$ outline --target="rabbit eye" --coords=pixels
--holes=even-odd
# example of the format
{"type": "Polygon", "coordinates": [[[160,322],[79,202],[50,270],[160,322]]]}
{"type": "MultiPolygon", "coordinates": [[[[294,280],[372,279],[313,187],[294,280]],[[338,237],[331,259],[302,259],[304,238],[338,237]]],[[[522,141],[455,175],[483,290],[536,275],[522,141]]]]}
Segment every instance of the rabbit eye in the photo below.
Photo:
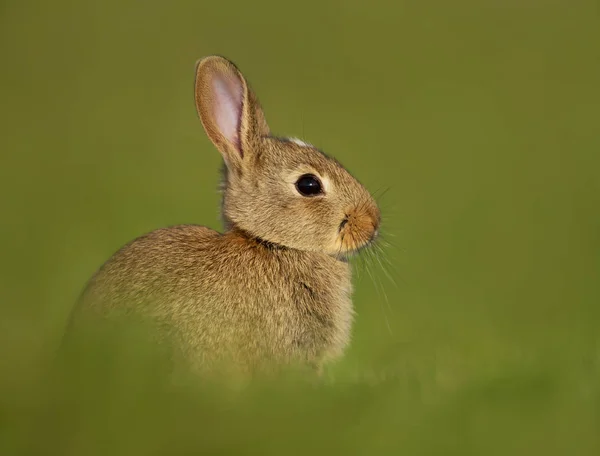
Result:
{"type": "Polygon", "coordinates": [[[317,195],[323,192],[321,183],[317,177],[311,174],[305,174],[298,179],[296,183],[296,188],[301,195],[308,197],[317,195]]]}

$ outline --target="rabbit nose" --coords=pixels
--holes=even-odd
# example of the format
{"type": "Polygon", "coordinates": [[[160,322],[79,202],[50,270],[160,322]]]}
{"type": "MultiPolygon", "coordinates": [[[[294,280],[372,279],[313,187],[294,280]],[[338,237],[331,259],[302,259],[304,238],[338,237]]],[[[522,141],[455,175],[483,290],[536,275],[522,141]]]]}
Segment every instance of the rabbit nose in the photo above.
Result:
{"type": "Polygon", "coordinates": [[[381,216],[379,211],[377,207],[373,207],[368,210],[367,211],[368,216],[370,217],[373,229],[372,234],[371,240],[375,239],[379,234],[379,230],[381,221],[381,216]]]}
{"type": "Polygon", "coordinates": [[[374,241],[378,236],[379,234],[379,227],[380,223],[378,219],[374,219],[372,222],[372,229],[369,241],[370,242],[374,241]]]}
{"type": "Polygon", "coordinates": [[[379,229],[377,228],[375,228],[373,232],[371,237],[371,241],[375,240],[378,237],[379,233],[379,229]]]}

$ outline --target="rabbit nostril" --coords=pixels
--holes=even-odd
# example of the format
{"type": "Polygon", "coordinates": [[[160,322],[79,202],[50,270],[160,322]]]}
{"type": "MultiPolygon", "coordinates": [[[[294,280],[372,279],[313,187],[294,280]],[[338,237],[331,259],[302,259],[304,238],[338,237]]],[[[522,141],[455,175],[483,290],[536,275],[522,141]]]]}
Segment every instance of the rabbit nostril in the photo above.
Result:
{"type": "Polygon", "coordinates": [[[348,217],[346,216],[342,221],[340,224],[338,231],[341,232],[348,222],[348,217]]]}

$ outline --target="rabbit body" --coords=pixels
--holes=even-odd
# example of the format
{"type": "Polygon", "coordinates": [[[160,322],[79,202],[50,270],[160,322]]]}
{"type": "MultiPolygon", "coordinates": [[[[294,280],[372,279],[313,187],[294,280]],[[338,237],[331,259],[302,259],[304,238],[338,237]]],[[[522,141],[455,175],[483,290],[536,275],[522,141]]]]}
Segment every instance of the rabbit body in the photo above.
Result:
{"type": "Polygon", "coordinates": [[[229,360],[249,370],[266,363],[278,365],[292,362],[305,363],[317,367],[329,359],[338,358],[349,341],[352,318],[350,270],[348,264],[324,254],[277,247],[255,240],[236,230],[222,234],[201,226],[183,225],[154,231],[130,243],[109,260],[91,281],[82,299],[85,306],[101,305],[100,312],[107,314],[133,310],[163,322],[175,330],[174,335],[188,359],[199,367],[206,367],[219,360],[229,360]]]}

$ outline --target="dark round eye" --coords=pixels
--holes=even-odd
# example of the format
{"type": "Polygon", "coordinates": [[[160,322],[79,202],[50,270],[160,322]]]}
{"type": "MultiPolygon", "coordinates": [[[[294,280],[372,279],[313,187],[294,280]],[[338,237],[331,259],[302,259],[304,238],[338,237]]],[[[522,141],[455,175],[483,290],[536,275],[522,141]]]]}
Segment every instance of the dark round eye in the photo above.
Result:
{"type": "Polygon", "coordinates": [[[322,193],[323,192],[321,183],[317,177],[311,174],[305,174],[298,179],[296,183],[296,187],[299,193],[304,196],[314,196],[322,193]]]}

